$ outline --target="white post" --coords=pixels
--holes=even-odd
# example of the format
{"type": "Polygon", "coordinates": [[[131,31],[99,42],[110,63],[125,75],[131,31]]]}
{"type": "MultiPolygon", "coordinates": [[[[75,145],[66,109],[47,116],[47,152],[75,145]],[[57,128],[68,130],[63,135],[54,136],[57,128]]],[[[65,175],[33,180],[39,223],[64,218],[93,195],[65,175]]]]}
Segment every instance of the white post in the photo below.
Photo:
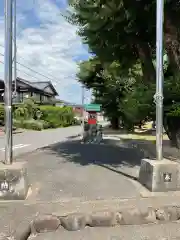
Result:
{"type": "Polygon", "coordinates": [[[13,61],[14,65],[13,76],[14,83],[14,87],[13,91],[14,89],[13,97],[15,98],[17,95],[17,80],[16,82],[17,74],[17,52],[16,37],[16,0],[13,0],[13,40],[14,46],[13,44],[14,48],[13,61]]]}
{"type": "Polygon", "coordinates": [[[84,117],[84,107],[85,93],[85,88],[86,87],[82,86],[82,114],[81,119],[82,117],[82,125],[81,123],[82,129],[82,138],[83,140],[84,132],[84,126],[85,122],[84,117]]]}
{"type": "Polygon", "coordinates": [[[163,136],[163,26],[164,0],[157,0],[156,15],[157,22],[156,23],[156,93],[154,97],[155,98],[156,106],[156,152],[157,160],[162,160],[163,158],[162,148],[163,136]]]}
{"type": "Polygon", "coordinates": [[[5,85],[5,97],[4,95],[5,103],[5,164],[12,164],[12,0],[5,0],[5,55],[4,53],[5,59],[4,77],[5,85]]]}

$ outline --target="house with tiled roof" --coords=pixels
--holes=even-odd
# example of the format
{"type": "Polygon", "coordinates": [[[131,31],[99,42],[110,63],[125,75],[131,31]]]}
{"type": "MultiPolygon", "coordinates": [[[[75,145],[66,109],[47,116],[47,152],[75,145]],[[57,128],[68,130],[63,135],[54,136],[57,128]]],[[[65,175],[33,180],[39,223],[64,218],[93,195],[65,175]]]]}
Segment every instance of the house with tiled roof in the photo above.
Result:
{"type": "MultiPolygon", "coordinates": [[[[16,102],[23,102],[25,98],[26,99],[29,98],[34,98],[37,102],[41,102],[41,103],[45,102],[49,102],[55,100],[55,97],[59,95],[58,94],[52,83],[50,81],[34,82],[29,81],[18,77],[16,81],[16,87],[17,91],[16,102]]],[[[4,81],[2,80],[0,80],[0,99],[1,103],[3,101],[4,89],[4,81]]],[[[13,81],[12,90],[13,92],[15,88],[15,84],[13,81]]]]}

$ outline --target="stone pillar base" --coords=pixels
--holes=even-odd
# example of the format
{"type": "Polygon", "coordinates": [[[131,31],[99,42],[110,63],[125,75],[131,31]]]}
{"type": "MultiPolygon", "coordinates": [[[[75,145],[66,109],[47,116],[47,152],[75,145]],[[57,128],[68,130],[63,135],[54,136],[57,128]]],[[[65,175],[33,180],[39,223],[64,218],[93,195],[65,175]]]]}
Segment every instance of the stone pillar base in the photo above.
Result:
{"type": "Polygon", "coordinates": [[[24,167],[25,163],[21,162],[16,162],[10,165],[5,165],[5,164],[1,162],[0,165],[0,200],[25,200],[27,195],[29,186],[28,181],[26,168],[24,167]]]}
{"type": "Polygon", "coordinates": [[[180,190],[180,175],[179,177],[180,170],[180,166],[178,163],[165,159],[161,161],[152,160],[148,159],[142,159],[141,164],[139,176],[139,182],[152,192],[163,192],[180,190]]]}

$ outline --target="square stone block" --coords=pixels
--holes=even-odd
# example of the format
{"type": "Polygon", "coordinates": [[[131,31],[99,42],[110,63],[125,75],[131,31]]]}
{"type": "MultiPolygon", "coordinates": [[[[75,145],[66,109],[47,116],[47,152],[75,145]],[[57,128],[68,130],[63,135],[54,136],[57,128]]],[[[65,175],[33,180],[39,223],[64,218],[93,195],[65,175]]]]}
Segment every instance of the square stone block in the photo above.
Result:
{"type": "Polygon", "coordinates": [[[5,164],[1,162],[0,165],[0,200],[25,200],[28,192],[29,184],[28,185],[27,171],[23,162],[16,162],[10,165],[5,165],[5,164]]]}
{"type": "Polygon", "coordinates": [[[146,159],[142,159],[141,164],[139,175],[139,182],[152,192],[163,192],[180,190],[179,175],[180,171],[180,166],[178,163],[165,159],[161,161],[146,159]]]}

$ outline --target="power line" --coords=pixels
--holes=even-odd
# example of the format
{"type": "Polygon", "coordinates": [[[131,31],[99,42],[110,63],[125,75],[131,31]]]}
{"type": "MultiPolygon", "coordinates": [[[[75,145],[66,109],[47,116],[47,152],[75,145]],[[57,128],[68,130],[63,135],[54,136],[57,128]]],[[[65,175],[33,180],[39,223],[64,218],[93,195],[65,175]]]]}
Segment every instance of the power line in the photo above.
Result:
{"type": "MultiPolygon", "coordinates": [[[[54,79],[48,77],[30,68],[23,64],[18,62],[17,60],[16,63],[26,68],[35,73],[40,75],[41,76],[46,78],[52,81],[53,80],[54,82],[54,79]]],[[[1,56],[4,56],[4,54],[0,53],[1,56]]]]}
{"type": "MultiPolygon", "coordinates": [[[[56,81],[60,81],[55,77],[51,74],[47,72],[46,73],[52,77],[50,78],[48,77],[43,74],[38,72],[27,66],[19,62],[17,62],[18,64],[24,67],[29,69],[29,70],[33,71],[38,74],[50,80],[54,80],[57,79],[56,81]]],[[[26,61],[28,61],[26,59],[20,56],[18,57],[22,59],[26,61]]],[[[4,48],[4,47],[1,43],[0,46],[4,48]]],[[[0,53],[0,55],[4,56],[4,54],[0,53]]]]}
{"type": "MultiPolygon", "coordinates": [[[[22,66],[35,73],[40,75],[41,76],[45,77],[46,78],[59,84],[60,82],[60,80],[59,80],[52,75],[51,76],[54,78],[50,78],[41,73],[40,73],[37,71],[36,71],[33,69],[21,63],[16,61],[16,63],[17,63],[22,66]]],[[[25,74],[37,79],[39,79],[31,75],[24,72],[25,74]]],[[[0,46],[4,48],[4,47],[1,43],[0,46]]],[[[4,54],[0,53],[1,56],[4,56],[4,54]]],[[[19,57],[25,60],[26,62],[26,59],[25,59],[21,57],[19,57]]],[[[51,75],[49,73],[47,74],[51,75]]],[[[38,80],[41,81],[43,80],[38,80]]],[[[65,79],[64,77],[63,79],[65,79]]]]}
{"type": "MultiPolygon", "coordinates": [[[[28,76],[32,77],[41,82],[42,80],[39,79],[30,74],[27,73],[21,70],[17,69],[18,72],[21,72],[27,75],[28,76]]],[[[5,63],[4,62],[0,60],[0,64],[1,62],[4,66],[5,63]]],[[[14,68],[14,67],[13,66],[13,68],[14,68]]]]}
{"type": "MultiPolygon", "coordinates": [[[[22,73],[35,79],[38,81],[42,82],[42,79],[40,79],[22,70],[18,69],[17,70],[18,72],[22,72],[22,73]]],[[[0,60],[0,63],[4,64],[4,62],[0,60]]],[[[53,80],[58,83],[60,82],[56,80],[57,81],[53,80]]],[[[14,66],[13,67],[14,69],[14,66]]]]}
{"type": "MultiPolygon", "coordinates": [[[[27,66],[16,61],[17,63],[25,68],[26,68],[31,71],[37,74],[39,74],[39,75],[49,79],[50,80],[55,82],[59,84],[61,82],[55,79],[48,78],[48,77],[34,70],[29,67],[27,67],[27,66]]],[[[38,79],[38,78],[26,73],[26,72],[19,70],[20,71],[24,73],[25,73],[25,74],[37,79],[38,81],[39,81],[43,81],[39,79],[39,80],[38,79]]],[[[1,56],[4,56],[4,54],[0,53],[1,56]]]]}
{"type": "MultiPolygon", "coordinates": [[[[56,80],[59,81],[58,78],[55,77],[51,74],[47,72],[46,73],[54,79],[58,79],[56,80]]],[[[28,61],[23,57],[19,56],[19,58],[24,59],[22,60],[28,61]]],[[[42,68],[42,67],[41,66],[41,68],[42,68]]],[[[43,69],[43,71],[44,71],[44,70],[43,69]]]]}

